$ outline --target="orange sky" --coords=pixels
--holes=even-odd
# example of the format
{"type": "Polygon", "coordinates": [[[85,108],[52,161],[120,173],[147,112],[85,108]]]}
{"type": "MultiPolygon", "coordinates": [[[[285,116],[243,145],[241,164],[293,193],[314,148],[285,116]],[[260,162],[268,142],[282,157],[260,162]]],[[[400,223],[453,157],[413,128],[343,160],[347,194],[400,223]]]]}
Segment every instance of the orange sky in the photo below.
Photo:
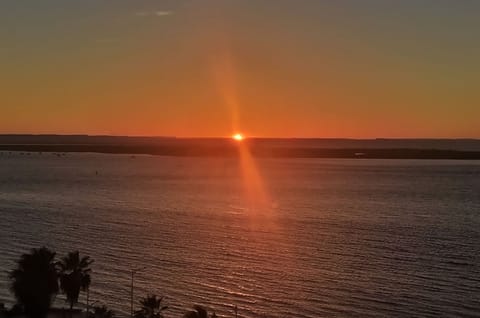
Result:
{"type": "Polygon", "coordinates": [[[426,1],[422,4],[408,0],[387,5],[371,0],[362,2],[345,1],[340,5],[325,1],[188,1],[129,1],[101,2],[89,0],[59,6],[58,1],[46,0],[40,4],[31,0],[0,3],[0,17],[4,26],[0,32],[0,133],[72,133],[128,135],[229,136],[236,130],[251,136],[274,137],[341,137],[364,138],[387,137],[480,137],[480,90],[476,87],[480,77],[479,48],[475,41],[480,34],[480,22],[472,12],[478,12],[480,5],[464,1],[448,5],[442,2],[426,1]]]}

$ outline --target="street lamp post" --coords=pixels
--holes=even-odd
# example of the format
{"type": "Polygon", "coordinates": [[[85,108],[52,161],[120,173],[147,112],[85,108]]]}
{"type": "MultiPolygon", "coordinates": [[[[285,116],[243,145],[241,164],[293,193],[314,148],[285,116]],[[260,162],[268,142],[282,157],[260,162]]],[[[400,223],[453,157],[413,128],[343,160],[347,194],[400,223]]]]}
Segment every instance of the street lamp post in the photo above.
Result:
{"type": "Polygon", "coordinates": [[[87,286],[86,294],[87,292],[86,299],[86,306],[87,318],[89,317],[89,308],[90,310],[89,303],[89,289],[87,286]]]}
{"type": "Polygon", "coordinates": [[[146,269],[146,267],[140,267],[142,268],[132,269],[131,272],[131,318],[133,318],[134,314],[134,274],[135,274],[140,271],[146,269]]]}

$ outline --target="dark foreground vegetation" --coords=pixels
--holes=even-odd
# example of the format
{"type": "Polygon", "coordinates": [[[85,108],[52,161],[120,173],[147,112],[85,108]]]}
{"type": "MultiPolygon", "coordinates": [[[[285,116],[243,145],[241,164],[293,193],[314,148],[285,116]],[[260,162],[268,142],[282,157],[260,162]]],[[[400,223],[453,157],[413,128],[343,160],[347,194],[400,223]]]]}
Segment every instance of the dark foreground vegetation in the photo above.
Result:
{"type": "MultiPolygon", "coordinates": [[[[16,268],[9,273],[11,291],[17,303],[8,309],[2,305],[0,309],[0,316],[13,317],[41,318],[54,317],[71,318],[75,317],[98,318],[116,318],[115,312],[104,305],[89,306],[89,290],[91,282],[91,265],[94,261],[87,256],[81,256],[78,251],[71,252],[57,260],[56,253],[47,248],[43,248],[33,249],[29,253],[23,254],[17,262],[16,268]],[[59,293],[63,294],[69,309],[56,309],[51,307],[56,297],[59,293]],[[86,293],[87,302],[85,311],[74,308],[78,303],[79,297],[81,292],[86,293]]],[[[152,294],[139,300],[138,309],[134,310],[132,302],[132,318],[164,318],[169,307],[163,303],[165,298],[152,294]]],[[[217,316],[214,312],[210,314],[205,307],[195,305],[191,311],[186,311],[183,318],[216,318],[217,316]]]]}

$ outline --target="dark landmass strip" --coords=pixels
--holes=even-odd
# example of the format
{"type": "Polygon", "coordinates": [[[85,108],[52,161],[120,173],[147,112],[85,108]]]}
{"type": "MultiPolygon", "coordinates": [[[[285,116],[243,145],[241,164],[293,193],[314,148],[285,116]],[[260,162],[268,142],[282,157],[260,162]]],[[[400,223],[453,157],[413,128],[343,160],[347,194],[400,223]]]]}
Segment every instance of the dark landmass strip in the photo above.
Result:
{"type": "MultiPolygon", "coordinates": [[[[446,150],[469,151],[480,151],[480,139],[343,139],[301,138],[255,138],[246,140],[253,147],[296,148],[351,149],[429,149],[446,150]]],[[[121,136],[100,136],[78,135],[0,135],[0,145],[87,145],[130,146],[147,146],[151,147],[156,146],[168,147],[205,146],[223,146],[230,143],[230,139],[220,138],[186,138],[164,137],[143,137],[121,136]]]]}
{"type": "MultiPolygon", "coordinates": [[[[313,148],[275,147],[267,147],[248,145],[249,149],[254,156],[258,157],[281,158],[343,158],[376,159],[446,159],[469,160],[480,160],[480,151],[466,151],[423,149],[339,149],[313,148]]],[[[141,154],[186,157],[233,157],[238,156],[239,145],[232,142],[221,145],[185,145],[187,144],[166,146],[154,145],[12,145],[0,145],[0,152],[50,152],[54,153],[79,152],[117,154],[141,154]]]]}
{"type": "Polygon", "coordinates": [[[480,160],[480,140],[472,139],[373,139],[369,140],[349,139],[272,139],[258,138],[246,139],[240,143],[229,138],[190,138],[156,137],[100,136],[76,135],[0,135],[0,152],[51,152],[55,153],[78,152],[84,152],[118,154],[141,154],[171,156],[212,157],[229,157],[238,156],[239,147],[247,147],[252,154],[257,157],[288,158],[368,158],[391,159],[453,159],[480,160]]]}

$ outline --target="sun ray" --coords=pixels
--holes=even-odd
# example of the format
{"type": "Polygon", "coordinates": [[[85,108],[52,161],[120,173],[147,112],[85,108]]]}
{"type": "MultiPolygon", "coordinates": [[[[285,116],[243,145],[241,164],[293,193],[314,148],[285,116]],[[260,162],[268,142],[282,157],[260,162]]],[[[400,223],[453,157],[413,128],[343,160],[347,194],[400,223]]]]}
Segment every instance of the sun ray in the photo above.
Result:
{"type": "Polygon", "coordinates": [[[212,66],[213,74],[218,93],[231,116],[231,131],[234,133],[230,136],[235,143],[238,150],[240,165],[243,178],[247,204],[249,208],[253,208],[257,211],[261,210],[266,211],[265,207],[271,207],[271,201],[265,186],[264,181],[258,169],[256,161],[252,154],[250,149],[251,143],[247,142],[246,138],[241,129],[241,108],[242,102],[238,92],[240,92],[237,72],[233,59],[233,55],[228,44],[228,38],[221,31],[215,39],[214,47],[215,47],[214,59],[212,59],[212,66]]]}

